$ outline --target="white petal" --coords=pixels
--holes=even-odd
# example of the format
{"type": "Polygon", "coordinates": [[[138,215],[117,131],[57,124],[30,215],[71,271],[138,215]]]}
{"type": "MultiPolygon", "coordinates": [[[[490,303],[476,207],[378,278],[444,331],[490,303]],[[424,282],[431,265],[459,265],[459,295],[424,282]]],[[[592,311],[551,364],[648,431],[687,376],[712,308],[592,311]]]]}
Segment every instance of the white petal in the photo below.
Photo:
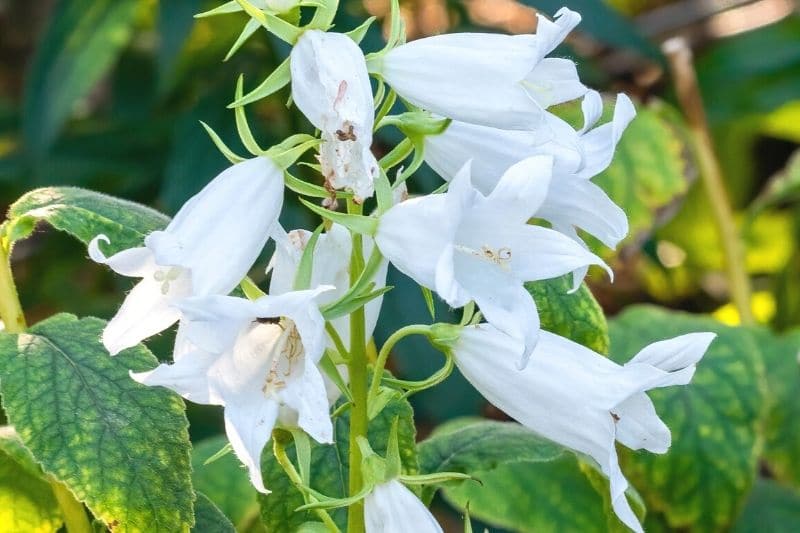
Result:
{"type": "Polygon", "coordinates": [[[212,389],[208,380],[208,371],[215,361],[217,356],[200,350],[196,350],[172,364],[161,364],[153,370],[138,373],[134,372],[129,373],[135,381],[150,386],[162,386],[172,390],[186,399],[196,403],[216,405],[221,405],[225,402],[212,389]]]}
{"type": "Polygon", "coordinates": [[[601,117],[603,110],[603,102],[602,97],[599,92],[590,89],[584,96],[582,103],[582,111],[584,119],[584,123],[582,129],[577,133],[581,134],[585,133],[593,127],[601,117]]]}
{"type": "Polygon", "coordinates": [[[487,197],[485,203],[489,208],[497,210],[510,220],[514,220],[520,223],[525,223],[534,215],[547,196],[552,174],[553,158],[549,156],[534,156],[522,160],[506,170],[493,190],[487,197]]]}
{"type": "Polygon", "coordinates": [[[292,97],[294,102],[315,127],[333,136],[337,130],[347,133],[352,125],[354,135],[368,148],[371,142],[374,117],[372,92],[364,56],[358,46],[346,35],[339,33],[328,33],[317,30],[307,30],[298,40],[291,52],[292,97]]]}
{"type": "Polygon", "coordinates": [[[145,240],[146,246],[152,250],[159,265],[183,267],[191,271],[193,293],[199,295],[228,293],[241,281],[263,248],[278,219],[283,199],[283,173],[270,159],[258,157],[237,164],[225,170],[183,206],[165,231],[151,233],[145,240]]]}
{"type": "Polygon", "coordinates": [[[511,36],[492,34],[469,33],[440,35],[417,40],[393,49],[384,57],[382,73],[387,82],[404,98],[418,106],[444,116],[466,122],[510,129],[532,129],[543,120],[543,110],[528,95],[520,83],[537,61],[534,35],[511,36]]]}
{"type": "Polygon", "coordinates": [[[570,101],[580,97],[588,90],[580,81],[575,63],[567,59],[553,58],[544,58],[526,77],[522,85],[530,97],[540,106],[544,109],[554,105],[570,101]]]}
{"type": "Polygon", "coordinates": [[[371,197],[374,191],[374,180],[379,174],[378,162],[370,150],[371,139],[348,140],[342,141],[328,134],[323,134],[323,142],[320,147],[319,159],[322,173],[326,178],[329,186],[338,190],[344,189],[354,193],[354,200],[360,204],[365,198],[371,197]]]}
{"type": "Polygon", "coordinates": [[[367,533],[441,533],[442,530],[431,513],[414,494],[397,480],[392,480],[375,486],[372,492],[365,498],[364,507],[364,518],[367,533]]]}
{"type": "Polygon", "coordinates": [[[180,311],[172,305],[178,298],[189,295],[189,287],[188,280],[183,279],[176,280],[172,283],[168,294],[163,294],[163,283],[157,281],[151,277],[144,277],[129,293],[117,313],[108,323],[102,334],[102,342],[111,354],[115,355],[124,349],[137,345],[145,339],[168,328],[180,318],[180,311]]]}
{"type": "Polygon", "coordinates": [[[535,216],[550,222],[554,227],[575,226],[589,233],[610,248],[614,248],[627,234],[629,229],[627,216],[623,210],[613,202],[601,188],[587,180],[571,176],[554,176],[549,189],[547,198],[535,216]]]}
{"type": "MultiPolygon", "coordinates": [[[[524,364],[538,340],[540,322],[535,303],[520,281],[496,265],[477,257],[463,253],[456,253],[454,259],[455,279],[463,289],[477,304],[488,322],[505,333],[523,342],[516,354],[524,364]]],[[[462,305],[467,302],[456,302],[462,305]]]]}
{"type": "Polygon", "coordinates": [[[707,332],[685,334],[671,339],[653,343],[644,348],[627,363],[630,364],[645,364],[654,366],[666,372],[676,372],[695,365],[699,362],[716,336],[716,334],[707,332]]]}
{"type": "Polygon", "coordinates": [[[375,241],[384,256],[399,270],[416,281],[420,285],[431,288],[435,286],[436,267],[439,257],[448,243],[452,242],[460,214],[449,211],[446,194],[439,194],[407,200],[390,209],[380,218],[375,241]]]}
{"type": "Polygon", "coordinates": [[[322,375],[314,364],[306,358],[303,373],[290,383],[285,389],[280,392],[280,399],[297,413],[297,425],[318,442],[323,443],[333,443],[333,428],[329,413],[329,405],[326,387],[322,375]]]}
{"type": "Polygon", "coordinates": [[[551,21],[542,15],[537,13],[537,26],[536,39],[538,58],[540,60],[555,49],[580,22],[581,18],[580,14],[563,6],[556,14],[553,21],[551,21]]]}
{"type": "Polygon", "coordinates": [[[635,107],[629,98],[623,94],[618,94],[613,118],[611,122],[592,129],[583,135],[581,140],[585,158],[584,166],[576,175],[584,179],[588,179],[597,175],[608,167],[612,161],[615,149],[624,131],[636,115],[635,107]]]}
{"type": "Polygon", "coordinates": [[[106,257],[100,249],[99,245],[100,241],[110,244],[110,240],[106,235],[100,234],[90,241],[88,248],[88,252],[91,259],[97,263],[108,265],[114,271],[119,274],[131,277],[139,277],[141,278],[152,275],[157,269],[152,252],[145,247],[130,248],[117,253],[110,257],[106,257]]]}
{"type": "Polygon", "coordinates": [[[666,453],[671,443],[671,436],[669,428],[658,416],[651,400],[646,394],[642,393],[630,397],[615,407],[613,413],[618,416],[616,437],[619,442],[634,450],[644,449],[654,453],[666,453]]]}
{"type": "Polygon", "coordinates": [[[273,401],[265,399],[259,402],[254,402],[251,396],[227,402],[224,413],[226,433],[236,455],[248,469],[250,481],[259,492],[269,493],[263,483],[261,472],[260,461],[261,454],[265,445],[269,440],[278,415],[278,405],[273,401]]]}

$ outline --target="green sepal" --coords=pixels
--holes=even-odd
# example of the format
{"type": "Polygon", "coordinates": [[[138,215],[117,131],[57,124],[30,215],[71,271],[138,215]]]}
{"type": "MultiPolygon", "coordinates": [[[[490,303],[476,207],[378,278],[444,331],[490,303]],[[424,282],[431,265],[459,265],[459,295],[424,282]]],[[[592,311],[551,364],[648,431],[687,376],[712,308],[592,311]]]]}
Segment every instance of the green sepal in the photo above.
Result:
{"type": "MultiPolygon", "coordinates": [[[[380,124],[384,118],[391,110],[395,103],[397,99],[397,93],[392,89],[390,89],[380,108],[376,111],[375,120],[375,124],[380,124]]],[[[381,82],[381,87],[385,86],[381,82]]]]}
{"type": "Polygon", "coordinates": [[[207,11],[199,13],[194,15],[194,18],[202,18],[214,16],[239,12],[243,11],[242,7],[236,1],[236,0],[232,0],[222,5],[207,11]]]}
{"type": "Polygon", "coordinates": [[[460,337],[461,332],[464,327],[460,324],[436,323],[430,326],[430,333],[429,338],[431,343],[440,350],[448,350],[453,348],[460,337]]]}
{"type": "Polygon", "coordinates": [[[376,233],[378,224],[378,219],[373,217],[335,212],[314,204],[304,199],[300,198],[300,202],[313,212],[319,215],[324,219],[339,224],[356,233],[372,236],[376,233]]]}
{"type": "MultiPolygon", "coordinates": [[[[258,144],[253,135],[246,118],[245,111],[243,106],[239,106],[234,108],[236,126],[241,140],[246,149],[253,155],[263,155],[265,152],[258,144]]],[[[243,75],[240,75],[237,81],[235,96],[236,100],[242,99],[243,90],[243,75]]]]}
{"type": "Polygon", "coordinates": [[[390,29],[389,36],[387,40],[387,44],[384,50],[387,51],[395,47],[405,43],[405,25],[404,20],[400,12],[399,0],[391,0],[390,5],[390,29]]]}
{"type": "Polygon", "coordinates": [[[383,170],[388,172],[388,170],[398,165],[404,160],[413,152],[414,146],[413,142],[410,139],[406,138],[399,143],[388,153],[379,160],[379,165],[383,170]]]}
{"type": "Polygon", "coordinates": [[[324,224],[320,224],[312,234],[307,243],[301,257],[293,283],[293,290],[297,291],[309,289],[313,272],[313,255],[320,235],[324,228],[324,224]]]}
{"type": "Polygon", "coordinates": [[[336,365],[332,356],[330,349],[326,349],[322,357],[319,362],[319,366],[331,381],[336,385],[339,390],[350,402],[354,402],[352,395],[336,365]]]}
{"type": "Polygon", "coordinates": [[[322,308],[323,312],[334,312],[332,309],[338,306],[344,306],[346,302],[354,298],[363,296],[373,290],[376,284],[372,281],[374,277],[381,265],[383,257],[379,249],[375,245],[359,277],[353,285],[337,300],[328,304],[322,308]]]}
{"type": "Polygon", "coordinates": [[[327,31],[332,27],[335,16],[339,6],[338,0],[324,0],[316,10],[311,20],[306,27],[309,29],[319,29],[323,31],[327,31]]]}
{"type": "Polygon", "coordinates": [[[349,315],[354,311],[367,304],[372,300],[381,296],[395,287],[391,286],[385,286],[375,290],[370,290],[376,285],[372,281],[368,286],[369,291],[364,294],[352,297],[351,299],[338,303],[333,306],[322,310],[323,317],[328,321],[332,320],[341,316],[349,315]]]}
{"type": "Polygon", "coordinates": [[[249,19],[234,43],[228,51],[226,55],[223,59],[223,62],[227,62],[241,47],[261,26],[255,19],[249,19]]]}
{"type": "Polygon", "coordinates": [[[276,165],[285,170],[295,163],[303,154],[309,150],[318,146],[321,142],[321,140],[308,135],[300,134],[291,136],[281,143],[272,147],[264,152],[264,156],[269,157],[276,165]],[[303,142],[292,143],[301,137],[309,138],[303,142]]]}
{"type": "Polygon", "coordinates": [[[246,298],[250,300],[256,300],[266,295],[266,293],[259,288],[249,277],[245,277],[240,284],[240,287],[246,298]]]}
{"type": "Polygon", "coordinates": [[[232,445],[228,442],[219,450],[211,456],[206,459],[203,463],[204,466],[208,465],[218,460],[227,455],[233,451],[232,445]]]}
{"type": "Polygon", "coordinates": [[[396,115],[384,116],[377,125],[376,129],[391,125],[396,127],[409,137],[442,134],[447,128],[452,120],[448,118],[439,118],[426,111],[411,111],[396,115]]]}
{"type": "Polygon", "coordinates": [[[236,0],[246,13],[278,38],[290,44],[294,44],[302,33],[303,30],[294,25],[271,13],[261,10],[246,0],[236,0]]]}
{"type": "Polygon", "coordinates": [[[410,485],[426,485],[439,484],[454,481],[474,480],[478,482],[480,481],[465,473],[456,472],[435,472],[437,473],[410,475],[402,475],[396,476],[404,483],[410,485]]]}
{"type": "Polygon", "coordinates": [[[289,428],[288,430],[291,434],[294,441],[300,475],[303,482],[306,486],[310,484],[311,468],[310,470],[311,458],[311,444],[308,436],[305,432],[298,428],[289,428]]]}
{"type": "Polygon", "coordinates": [[[393,185],[393,189],[395,189],[401,185],[419,169],[424,161],[424,137],[420,135],[410,136],[414,149],[414,154],[411,163],[398,174],[393,185]]]}
{"type": "Polygon", "coordinates": [[[421,291],[428,311],[430,315],[432,320],[435,320],[435,308],[433,295],[432,290],[424,286],[420,286],[421,291]]]}
{"type": "Polygon", "coordinates": [[[448,349],[442,352],[445,357],[445,364],[437,371],[426,379],[417,381],[400,380],[395,378],[387,377],[381,378],[384,383],[405,389],[404,397],[408,397],[412,394],[428,389],[437,385],[446,379],[451,373],[454,367],[454,358],[448,349]]]}
{"type": "Polygon", "coordinates": [[[376,20],[376,16],[372,16],[367,19],[361,24],[357,27],[344,34],[350,37],[356,44],[360,44],[372,24],[376,20]]]}
{"type": "Polygon", "coordinates": [[[396,416],[392,421],[387,446],[385,464],[385,481],[397,478],[402,474],[402,464],[399,450],[398,433],[398,420],[396,416]]]}
{"type": "MultiPolygon", "coordinates": [[[[337,191],[333,192],[329,191],[323,187],[306,182],[286,172],[284,172],[284,179],[286,187],[298,194],[316,198],[329,198],[334,195],[338,199],[349,199],[353,198],[353,193],[344,191],[337,191]]],[[[315,166],[305,163],[299,163],[303,165],[312,167],[315,166]]]]}
{"type": "Polygon", "coordinates": [[[234,164],[244,161],[246,159],[238,155],[231,150],[222,140],[219,136],[207,123],[200,121],[200,123],[204,128],[214,144],[224,157],[234,164]]]}
{"type": "Polygon", "coordinates": [[[387,211],[394,205],[391,185],[385,172],[381,168],[379,174],[374,180],[374,184],[375,194],[378,206],[376,216],[380,216],[387,211]]]}
{"type": "Polygon", "coordinates": [[[287,57],[262,83],[250,92],[227,106],[229,108],[233,108],[243,106],[267,97],[273,94],[289,84],[291,80],[290,63],[290,59],[287,57]]]}
{"type": "Polygon", "coordinates": [[[365,485],[360,492],[350,497],[342,498],[332,498],[320,493],[309,487],[304,487],[301,489],[316,498],[319,501],[302,505],[295,509],[295,512],[317,509],[334,509],[343,507],[347,507],[364,499],[372,490],[373,486],[369,485],[365,485]]]}

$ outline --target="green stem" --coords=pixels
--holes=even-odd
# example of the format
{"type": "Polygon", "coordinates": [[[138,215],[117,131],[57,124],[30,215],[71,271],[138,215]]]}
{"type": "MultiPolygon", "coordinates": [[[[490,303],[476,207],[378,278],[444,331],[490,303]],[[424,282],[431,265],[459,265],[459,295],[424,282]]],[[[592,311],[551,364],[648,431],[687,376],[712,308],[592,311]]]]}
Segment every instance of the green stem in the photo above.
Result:
{"type": "MultiPolygon", "coordinates": [[[[294,485],[305,495],[308,503],[316,503],[317,499],[309,495],[303,490],[304,484],[301,477],[295,467],[286,453],[284,445],[279,439],[273,438],[273,448],[274,456],[294,485]]],[[[339,529],[328,513],[323,509],[314,509],[317,515],[332,533],[340,533],[339,529]]]]}
{"type": "MultiPolygon", "coordinates": [[[[364,306],[350,314],[350,350],[348,364],[350,386],[353,402],[350,415],[349,456],[349,495],[359,494],[363,484],[363,478],[361,469],[362,457],[360,449],[356,444],[358,436],[366,438],[368,425],[367,404],[367,362],[364,306]]],[[[361,235],[352,232],[352,253],[350,267],[350,285],[356,284],[364,267],[362,240],[361,235]]],[[[350,505],[348,516],[348,533],[365,533],[363,510],[363,501],[350,505]]],[[[363,207],[348,200],[348,213],[360,215],[363,207]]]]}
{"type": "Polygon", "coordinates": [[[26,321],[21,307],[10,264],[10,252],[0,244],[0,318],[3,322],[5,327],[5,331],[12,333],[18,333],[26,330],[26,321]]]}
{"type": "MultiPolygon", "coordinates": [[[[27,327],[25,317],[19,299],[10,264],[10,250],[0,243],[0,317],[5,327],[5,331],[9,333],[22,333],[27,327]]],[[[52,478],[50,484],[63,516],[67,533],[92,533],[92,528],[83,506],[64,484],[52,478]]]]}
{"type": "Polygon", "coordinates": [[[61,511],[67,533],[92,533],[92,527],[83,506],[75,497],[67,487],[55,479],[51,479],[50,484],[61,511]]]}
{"type": "Polygon", "coordinates": [[[383,371],[391,351],[398,342],[407,336],[418,334],[419,335],[429,335],[430,330],[430,326],[424,325],[408,325],[394,332],[386,341],[383,345],[379,353],[375,364],[368,397],[372,399],[376,397],[379,389],[383,373],[383,371]]]}
{"type": "Polygon", "coordinates": [[[721,244],[725,258],[731,297],[739,312],[741,323],[746,325],[754,323],[751,307],[751,289],[750,280],[746,270],[744,247],[736,225],[720,165],[715,153],[693,64],[692,51],[684,38],[673,38],[664,43],[663,50],[670,63],[677,95],[690,128],[694,150],[698,159],[700,173],[719,233],[721,244]]]}

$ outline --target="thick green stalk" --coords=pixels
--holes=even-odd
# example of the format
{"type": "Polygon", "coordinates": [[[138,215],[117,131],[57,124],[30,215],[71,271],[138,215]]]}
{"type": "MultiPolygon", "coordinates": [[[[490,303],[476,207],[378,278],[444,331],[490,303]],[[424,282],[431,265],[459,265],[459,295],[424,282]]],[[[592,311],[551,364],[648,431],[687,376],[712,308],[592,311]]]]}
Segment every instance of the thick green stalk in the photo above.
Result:
{"type": "MultiPolygon", "coordinates": [[[[361,467],[362,455],[356,443],[358,437],[366,437],[368,424],[367,407],[367,363],[364,307],[362,307],[350,314],[350,350],[348,364],[350,386],[353,402],[350,414],[349,457],[349,496],[357,494],[362,490],[363,480],[361,467]]],[[[364,267],[364,262],[361,235],[352,233],[352,251],[350,267],[350,285],[356,284],[364,267]]],[[[348,533],[365,533],[363,509],[363,501],[350,505],[348,516],[348,533]]],[[[363,208],[348,199],[348,213],[361,215],[363,208]]]]}
{"type": "MultiPolygon", "coordinates": [[[[26,328],[26,320],[20,303],[11,268],[9,251],[0,243],[0,318],[3,322],[7,333],[22,333],[26,328]]],[[[64,485],[55,479],[51,479],[50,483],[53,493],[57,500],[64,520],[67,533],[92,533],[92,528],[83,506],[64,485]]]]}

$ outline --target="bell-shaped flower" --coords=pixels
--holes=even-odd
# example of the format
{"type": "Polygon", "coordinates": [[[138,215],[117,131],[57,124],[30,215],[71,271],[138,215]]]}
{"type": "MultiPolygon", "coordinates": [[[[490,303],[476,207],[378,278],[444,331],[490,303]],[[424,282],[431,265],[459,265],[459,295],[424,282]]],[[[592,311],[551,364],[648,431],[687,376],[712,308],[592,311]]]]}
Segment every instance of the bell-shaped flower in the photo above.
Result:
{"type": "Polygon", "coordinates": [[[378,72],[400,96],[418,107],[455,120],[509,129],[532,129],[544,119],[544,110],[552,105],[579,98],[587,89],[579,80],[575,64],[566,58],[545,58],[581,20],[578,13],[562,8],[553,22],[539,14],[536,34],[515,36],[481,33],[455,33],[423,38],[395,48],[386,53],[377,67],[378,72]]]}
{"type": "MultiPolygon", "coordinates": [[[[352,239],[349,231],[341,225],[333,224],[328,231],[319,235],[313,254],[313,265],[310,282],[310,286],[329,285],[336,288],[319,296],[319,303],[323,305],[337,300],[346,293],[350,285],[350,276],[349,271],[352,246],[352,239]]],[[[291,291],[303,253],[312,235],[310,231],[299,229],[290,232],[284,237],[276,237],[276,250],[267,269],[272,272],[269,293],[275,295],[291,291]]],[[[367,338],[371,337],[377,322],[382,302],[382,296],[372,300],[365,305],[365,332],[367,338]]],[[[350,344],[349,314],[330,320],[346,347],[350,344]]],[[[388,267],[388,262],[384,259],[374,275],[375,289],[379,289],[385,286],[388,267]]],[[[369,257],[375,244],[368,236],[363,237],[363,256],[369,257]]]]}
{"type": "Polygon", "coordinates": [[[407,488],[398,479],[393,479],[377,485],[366,497],[364,503],[364,516],[366,533],[441,533],[442,529],[425,505],[407,488]]]}
{"type": "Polygon", "coordinates": [[[373,179],[378,175],[378,164],[370,149],[372,142],[374,119],[373,97],[364,55],[352,39],[343,34],[322,32],[318,30],[306,30],[291,51],[292,100],[314,126],[321,131],[322,141],[320,148],[319,159],[327,185],[333,189],[346,189],[352,191],[359,202],[373,194],[373,179]]]}
{"type": "Polygon", "coordinates": [[[546,438],[589,456],[596,461],[610,480],[611,501],[616,514],[628,527],[638,532],[643,531],[624,494],[628,484],[618,464],[615,440],[634,450],[644,449],[654,453],[665,453],[671,444],[670,430],[658,416],[652,402],[644,392],[653,388],[687,384],[693,376],[697,362],[701,359],[715,335],[711,333],[692,333],[649,345],[624,365],[620,365],[572,341],[542,330],[539,341],[526,368],[520,372],[516,365],[520,343],[487,323],[463,328],[453,348],[455,362],[462,373],[487,400],[525,426],[546,438]]]}
{"type": "Polygon", "coordinates": [[[596,91],[590,91],[583,100],[584,126],[578,132],[564,121],[552,115],[547,116],[547,127],[536,131],[512,131],[453,121],[443,133],[425,137],[424,159],[443,179],[450,181],[468,160],[473,159],[472,170],[473,182],[482,193],[489,194],[505,170],[521,160],[534,155],[551,155],[554,161],[553,177],[546,197],[535,216],[550,222],[553,228],[577,239],[575,228],[582,229],[613,249],[628,233],[628,223],[626,215],[607,195],[604,191],[589,180],[609,166],[621,135],[635,115],[635,109],[629,98],[623,94],[618,95],[612,121],[593,128],[602,112],[602,99],[596,91]]]}
{"type": "Polygon", "coordinates": [[[277,226],[283,199],[283,171],[269,159],[260,157],[236,164],[221,173],[196,195],[187,201],[164,230],[152,232],[145,238],[144,246],[125,250],[106,258],[100,247],[101,242],[110,243],[106,235],[97,235],[89,245],[89,255],[94,261],[107,265],[119,274],[141,278],[103,332],[102,341],[112,355],[168,328],[180,318],[181,314],[175,304],[185,298],[194,295],[227,294],[243,279],[277,226]]]}
{"type": "Polygon", "coordinates": [[[248,469],[251,481],[257,490],[266,493],[260,470],[260,455],[277,422],[299,427],[320,443],[332,443],[333,433],[324,381],[317,364],[324,351],[324,320],[318,308],[317,296],[331,288],[323,286],[313,290],[290,292],[275,296],[266,296],[254,301],[222,295],[190,298],[180,304],[184,317],[181,329],[195,349],[170,365],[162,364],[150,371],[131,374],[134,379],[146,385],[167,387],[189,400],[200,404],[223,405],[226,431],[234,451],[248,469]]]}
{"type": "Polygon", "coordinates": [[[536,343],[539,321],[535,304],[522,282],[553,278],[590,264],[605,265],[602,260],[574,241],[555,231],[527,223],[545,199],[552,172],[552,157],[535,156],[517,163],[505,172],[494,189],[485,196],[471,183],[469,162],[451,181],[447,193],[414,198],[396,205],[383,214],[378,224],[375,239],[380,250],[397,268],[421,285],[436,291],[449,305],[456,308],[474,300],[488,321],[515,338],[525,341],[519,353],[523,363],[536,343]]]}

